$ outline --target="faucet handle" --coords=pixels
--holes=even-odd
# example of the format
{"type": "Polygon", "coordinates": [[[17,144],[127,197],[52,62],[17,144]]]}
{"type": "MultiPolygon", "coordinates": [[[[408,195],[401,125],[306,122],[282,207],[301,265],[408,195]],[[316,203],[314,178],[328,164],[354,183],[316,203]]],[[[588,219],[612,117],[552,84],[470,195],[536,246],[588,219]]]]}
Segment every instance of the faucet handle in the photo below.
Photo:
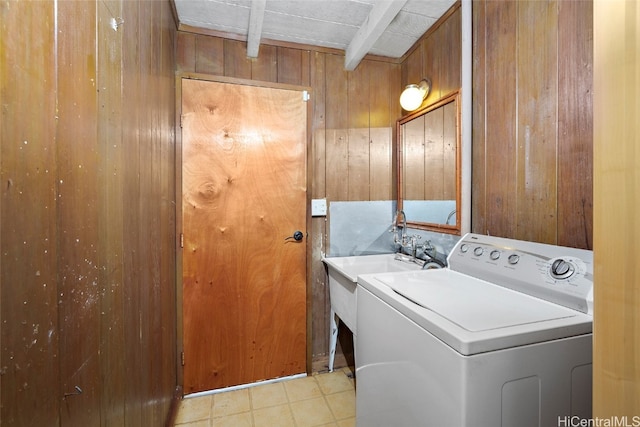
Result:
{"type": "Polygon", "coordinates": [[[428,240],[422,245],[423,249],[427,250],[431,250],[435,249],[431,242],[431,240],[428,240]]]}

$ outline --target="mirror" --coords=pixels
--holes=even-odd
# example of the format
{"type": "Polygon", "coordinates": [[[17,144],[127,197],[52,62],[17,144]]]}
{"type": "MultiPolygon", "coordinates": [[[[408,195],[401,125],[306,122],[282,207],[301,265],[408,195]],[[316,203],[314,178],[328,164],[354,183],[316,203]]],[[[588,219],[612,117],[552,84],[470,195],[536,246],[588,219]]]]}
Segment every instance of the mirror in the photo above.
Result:
{"type": "Polygon", "coordinates": [[[404,210],[407,225],[415,228],[453,234],[460,234],[460,151],[460,113],[459,90],[435,102],[402,118],[397,122],[398,174],[398,209],[404,210]]]}

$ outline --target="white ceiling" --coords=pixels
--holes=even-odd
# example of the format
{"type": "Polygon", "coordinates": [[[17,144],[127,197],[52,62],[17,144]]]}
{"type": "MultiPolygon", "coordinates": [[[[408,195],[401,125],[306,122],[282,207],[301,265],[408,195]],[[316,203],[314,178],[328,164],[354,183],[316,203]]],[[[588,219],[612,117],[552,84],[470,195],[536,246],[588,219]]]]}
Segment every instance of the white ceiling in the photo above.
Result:
{"type": "Polygon", "coordinates": [[[260,40],[272,40],[345,50],[345,68],[352,71],[366,54],[370,54],[394,58],[399,58],[454,4],[456,0],[174,0],[181,28],[192,27],[234,34],[247,41],[247,57],[258,57],[260,40]]]}

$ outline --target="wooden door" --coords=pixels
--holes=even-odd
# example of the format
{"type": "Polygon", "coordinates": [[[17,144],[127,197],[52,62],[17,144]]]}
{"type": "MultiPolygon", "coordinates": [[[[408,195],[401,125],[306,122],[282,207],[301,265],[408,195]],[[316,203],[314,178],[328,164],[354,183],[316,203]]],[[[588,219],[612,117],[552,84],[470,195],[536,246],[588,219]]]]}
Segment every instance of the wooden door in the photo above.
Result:
{"type": "Polygon", "coordinates": [[[182,140],[183,298],[184,389],[186,394],[303,373],[306,367],[306,239],[298,240],[289,237],[299,230],[306,236],[306,149],[307,109],[301,91],[182,79],[182,140]]]}

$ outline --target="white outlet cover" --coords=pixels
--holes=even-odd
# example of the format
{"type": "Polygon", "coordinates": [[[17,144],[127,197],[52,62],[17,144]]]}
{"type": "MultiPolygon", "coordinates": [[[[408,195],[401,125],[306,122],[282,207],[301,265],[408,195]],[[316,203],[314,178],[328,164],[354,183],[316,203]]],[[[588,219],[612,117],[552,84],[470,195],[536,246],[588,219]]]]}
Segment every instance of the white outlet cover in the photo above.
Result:
{"type": "Polygon", "coordinates": [[[327,212],[327,204],[326,199],[312,199],[311,204],[311,210],[312,216],[326,216],[327,212]]]}

